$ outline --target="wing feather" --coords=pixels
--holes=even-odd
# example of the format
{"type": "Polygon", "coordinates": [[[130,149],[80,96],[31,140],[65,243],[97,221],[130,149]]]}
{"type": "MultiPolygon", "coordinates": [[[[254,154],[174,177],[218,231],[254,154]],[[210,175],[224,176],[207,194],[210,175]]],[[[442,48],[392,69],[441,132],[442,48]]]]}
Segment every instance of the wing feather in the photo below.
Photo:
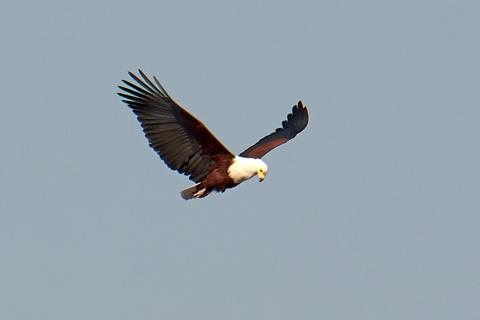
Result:
{"type": "Polygon", "coordinates": [[[234,156],[210,131],[204,124],[176,103],[168,94],[158,80],[154,77],[155,84],[139,69],[140,78],[131,72],[128,73],[134,81],[123,80],[124,85],[120,86],[118,94],[137,116],[150,145],[171,169],[186,175],[195,182],[199,182],[205,178],[212,164],[223,155],[234,156]]]}
{"type": "Polygon", "coordinates": [[[309,118],[307,108],[303,106],[302,102],[300,100],[292,109],[292,113],[288,114],[287,118],[288,119],[282,122],[282,128],[278,128],[272,133],[259,140],[258,142],[241,153],[239,156],[251,158],[260,158],[270,151],[278,146],[287,142],[295,137],[299,133],[304,130],[308,123],[309,118]]]}

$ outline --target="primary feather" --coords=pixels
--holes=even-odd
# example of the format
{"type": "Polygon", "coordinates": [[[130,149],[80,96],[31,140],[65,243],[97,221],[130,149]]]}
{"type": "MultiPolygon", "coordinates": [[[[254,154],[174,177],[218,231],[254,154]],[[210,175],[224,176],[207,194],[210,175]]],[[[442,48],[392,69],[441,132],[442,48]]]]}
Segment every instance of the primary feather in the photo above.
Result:
{"type": "Polygon", "coordinates": [[[260,158],[270,151],[278,146],[287,142],[295,137],[299,133],[304,130],[308,123],[309,118],[307,108],[303,106],[303,104],[300,100],[292,109],[292,113],[288,114],[287,118],[288,119],[282,122],[282,128],[278,128],[272,133],[259,140],[259,141],[241,153],[239,156],[251,158],[260,158]]]}
{"type": "Polygon", "coordinates": [[[221,155],[233,155],[209,130],[204,124],[175,102],[161,85],[158,80],[154,77],[155,84],[139,69],[141,79],[131,72],[128,73],[136,83],[124,80],[125,86],[118,86],[123,92],[118,93],[137,116],[150,145],[170,168],[188,176],[195,182],[200,182],[207,176],[211,165],[221,155]]]}

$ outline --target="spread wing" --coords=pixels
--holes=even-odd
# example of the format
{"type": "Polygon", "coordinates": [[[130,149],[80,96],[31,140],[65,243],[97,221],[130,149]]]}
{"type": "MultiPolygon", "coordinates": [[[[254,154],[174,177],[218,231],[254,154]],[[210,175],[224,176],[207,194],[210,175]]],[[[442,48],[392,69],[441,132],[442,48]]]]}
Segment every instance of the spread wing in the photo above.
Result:
{"type": "Polygon", "coordinates": [[[149,144],[158,154],[170,168],[188,176],[192,181],[199,182],[208,174],[209,168],[221,155],[235,156],[212,134],[206,126],[187,111],[181,107],[173,100],[155,77],[153,77],[155,84],[139,69],[141,79],[131,72],[128,73],[136,83],[124,80],[125,86],[118,86],[123,91],[118,93],[126,104],[134,111],[142,127],[149,144]]]}
{"type": "Polygon", "coordinates": [[[277,128],[274,132],[258,141],[258,142],[241,153],[239,156],[251,158],[260,158],[273,149],[280,145],[285,143],[296,136],[299,133],[304,130],[308,123],[308,111],[306,107],[305,108],[300,100],[292,109],[292,113],[288,114],[287,120],[282,122],[282,128],[277,128]]]}

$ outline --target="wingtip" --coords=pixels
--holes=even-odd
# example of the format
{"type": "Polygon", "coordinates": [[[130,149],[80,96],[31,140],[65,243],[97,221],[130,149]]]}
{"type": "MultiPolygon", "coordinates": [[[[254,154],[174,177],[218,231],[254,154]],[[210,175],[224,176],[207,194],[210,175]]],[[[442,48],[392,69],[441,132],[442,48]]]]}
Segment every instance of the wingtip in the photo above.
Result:
{"type": "Polygon", "coordinates": [[[296,104],[292,107],[292,111],[298,110],[302,110],[306,109],[306,108],[301,100],[299,100],[297,104],[296,104]]]}
{"type": "Polygon", "coordinates": [[[309,116],[307,107],[305,106],[301,100],[299,100],[297,104],[292,108],[292,113],[286,117],[290,121],[293,117],[294,116],[296,120],[297,123],[302,123],[301,128],[302,129],[298,128],[298,133],[304,130],[304,129],[307,125],[309,120],[309,116]],[[292,115],[292,117],[289,116],[292,115]]]}
{"type": "Polygon", "coordinates": [[[306,110],[307,108],[305,104],[304,106],[304,103],[300,100],[299,99],[298,105],[299,109],[306,110]]]}
{"type": "Polygon", "coordinates": [[[140,69],[138,69],[139,74],[144,78],[146,78],[146,76],[144,72],[140,69]]]}
{"type": "MultiPolygon", "coordinates": [[[[135,75],[134,72],[130,71],[128,71],[128,73],[130,76],[134,76],[135,75]]],[[[143,72],[139,67],[137,70],[141,75],[143,72]]]]}
{"type": "Polygon", "coordinates": [[[305,106],[301,100],[300,100],[297,105],[296,104],[292,110],[293,111],[300,112],[304,114],[308,117],[308,110],[306,106],[306,104],[305,106]]]}

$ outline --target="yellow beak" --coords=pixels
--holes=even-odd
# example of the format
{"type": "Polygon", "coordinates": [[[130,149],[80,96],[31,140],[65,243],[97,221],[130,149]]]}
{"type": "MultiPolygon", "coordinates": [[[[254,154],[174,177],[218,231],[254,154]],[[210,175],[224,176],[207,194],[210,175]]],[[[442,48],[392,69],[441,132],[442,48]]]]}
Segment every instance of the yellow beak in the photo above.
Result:
{"type": "Polygon", "coordinates": [[[262,182],[265,178],[265,173],[261,172],[259,172],[257,173],[259,180],[259,182],[262,182]]]}

